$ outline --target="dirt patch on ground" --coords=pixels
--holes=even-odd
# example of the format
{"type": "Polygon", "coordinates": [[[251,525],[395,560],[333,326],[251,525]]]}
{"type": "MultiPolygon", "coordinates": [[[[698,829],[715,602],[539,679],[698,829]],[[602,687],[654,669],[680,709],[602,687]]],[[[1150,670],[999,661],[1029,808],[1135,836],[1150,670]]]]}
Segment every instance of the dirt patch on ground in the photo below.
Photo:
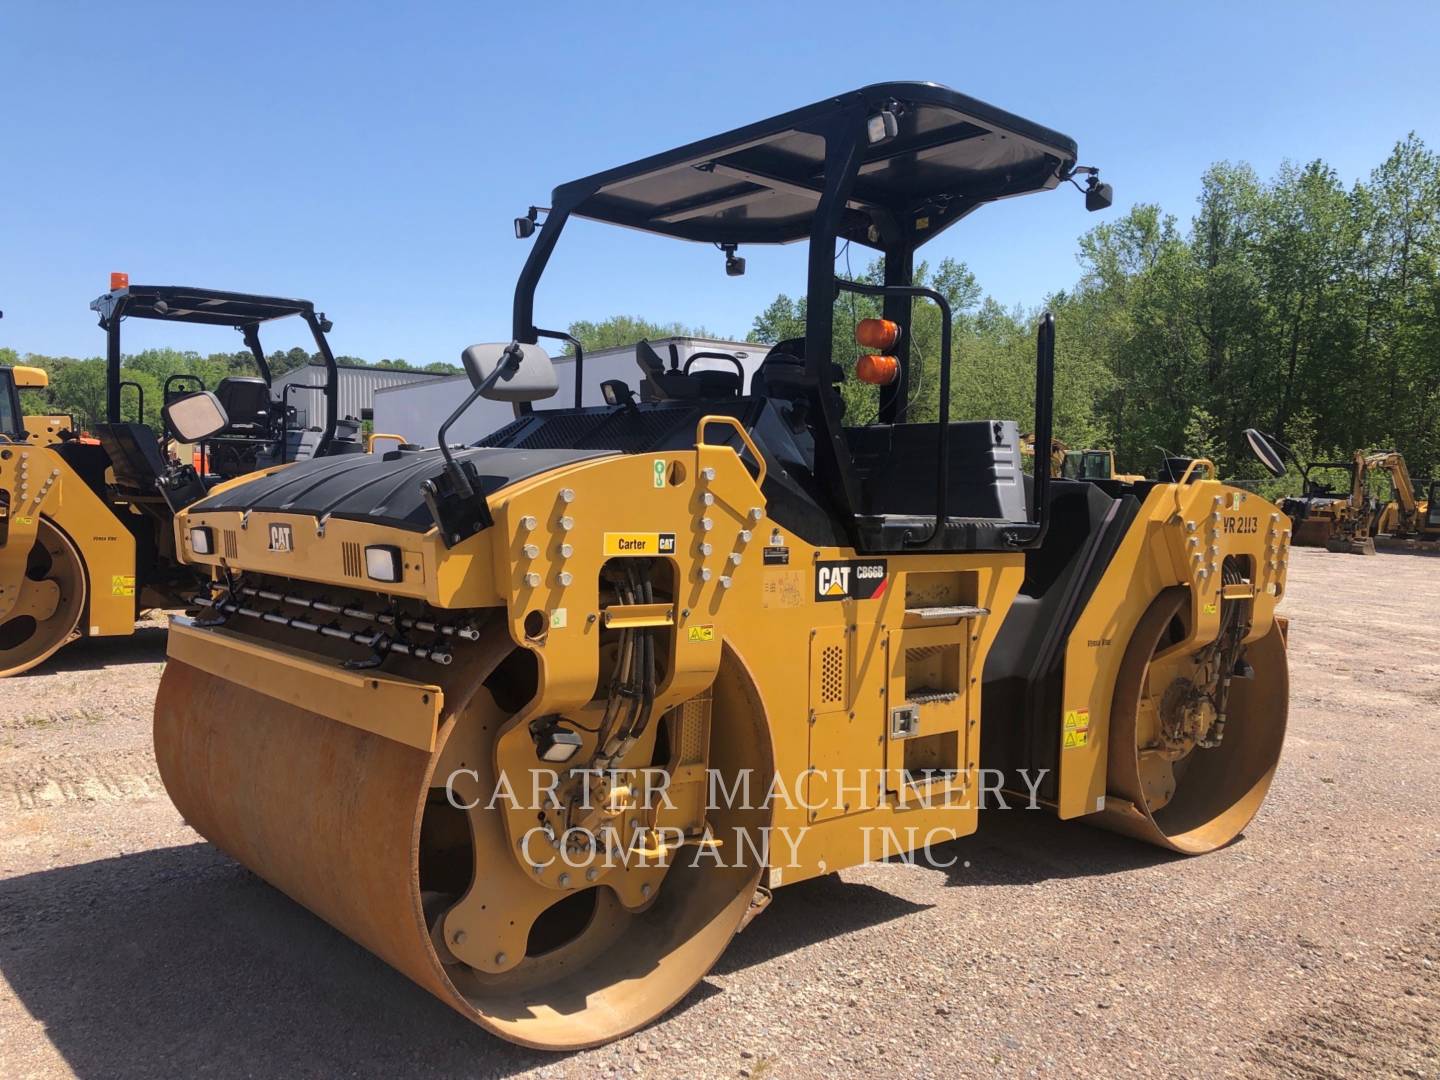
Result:
{"type": "Polygon", "coordinates": [[[878,864],[784,889],[679,1009],[648,1030],[611,1046],[559,1058],[491,1039],[206,844],[181,822],[160,788],[150,750],[150,706],[163,658],[162,631],[68,648],[37,673],[4,682],[0,700],[0,1068],[6,1076],[302,1075],[409,1076],[609,1075],[830,1077],[860,1073],[915,1075],[1435,1076],[1440,1070],[1440,772],[1440,640],[1432,610],[1440,591],[1440,561],[1402,553],[1365,558],[1297,550],[1284,611],[1291,617],[1292,706],[1286,751],[1270,798],[1244,837],[1220,853],[1189,861],[1044,814],[989,812],[975,834],[937,851],[954,861],[942,870],[878,864]]]}

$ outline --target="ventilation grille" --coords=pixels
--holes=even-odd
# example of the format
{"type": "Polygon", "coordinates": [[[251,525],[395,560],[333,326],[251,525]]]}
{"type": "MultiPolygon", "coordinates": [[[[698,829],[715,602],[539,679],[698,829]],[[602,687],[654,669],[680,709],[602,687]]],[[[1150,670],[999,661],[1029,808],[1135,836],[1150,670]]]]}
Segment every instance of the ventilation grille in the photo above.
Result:
{"type": "Polygon", "coordinates": [[[820,703],[825,704],[838,704],[844,701],[844,649],[839,646],[827,646],[821,652],[820,703]]]}
{"type": "Polygon", "coordinates": [[[223,530],[223,548],[224,556],[229,559],[236,559],[238,556],[238,546],[237,535],[235,530],[223,530]]]}
{"type": "Polygon", "coordinates": [[[342,563],[343,571],[347,576],[359,578],[364,576],[364,567],[360,545],[355,542],[342,542],[342,563]]]}
{"type": "Polygon", "coordinates": [[[709,719],[712,702],[710,689],[684,702],[679,708],[677,740],[679,751],[677,765],[696,765],[705,763],[707,753],[709,719]]]}
{"type": "Polygon", "coordinates": [[[517,420],[483,438],[477,446],[505,446],[523,449],[580,449],[609,450],[634,453],[644,452],[663,443],[668,435],[681,428],[692,429],[701,412],[693,407],[647,406],[634,413],[624,409],[577,412],[560,410],[540,412],[517,420]]]}
{"type": "Polygon", "coordinates": [[[609,450],[624,452],[641,452],[658,443],[684,421],[694,426],[693,410],[668,409],[642,412],[635,415],[622,411],[607,417],[605,422],[580,440],[579,448],[609,450]]]}
{"type": "Polygon", "coordinates": [[[532,417],[526,416],[513,421],[480,440],[474,445],[485,447],[501,447],[508,446],[514,436],[532,422],[532,417]]]}
{"type": "Polygon", "coordinates": [[[556,449],[577,447],[584,438],[604,423],[606,416],[590,414],[569,414],[562,413],[547,417],[531,431],[513,444],[520,449],[556,449]]]}

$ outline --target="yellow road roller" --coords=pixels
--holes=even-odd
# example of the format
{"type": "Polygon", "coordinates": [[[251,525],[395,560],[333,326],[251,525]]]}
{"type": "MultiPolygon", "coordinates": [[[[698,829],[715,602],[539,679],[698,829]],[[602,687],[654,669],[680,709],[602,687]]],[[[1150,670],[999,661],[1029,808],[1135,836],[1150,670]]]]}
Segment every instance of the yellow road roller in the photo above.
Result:
{"type": "Polygon", "coordinates": [[[45,446],[54,445],[74,436],[74,419],[65,414],[30,414],[24,412],[20,396],[21,391],[43,391],[49,386],[49,375],[44,369],[30,366],[0,367],[0,435],[10,438],[28,440],[32,445],[45,446]]]}
{"type": "MultiPolygon", "coordinates": [[[[213,580],[173,629],[155,713],[156,757],[174,804],[203,836],[487,1030],[524,1045],[561,1050],[601,1043],[649,1023],[684,997],[777,888],[972,833],[982,805],[1036,805],[1179,852],[1204,853],[1232,841],[1258,809],[1275,771],[1288,713],[1285,624],[1274,612],[1284,593],[1291,525],[1275,505],[1217,479],[1209,461],[1189,461],[1176,482],[1052,478],[1046,454],[1024,472],[1017,420],[950,418],[951,316],[944,295],[913,283],[915,250],[987,202],[1076,182],[1093,210],[1112,197],[1066,136],[936,84],[894,83],[867,87],[564,185],[515,224],[533,244],[516,286],[511,340],[463,351],[473,388],[427,449],[303,463],[227,486],[177,515],[177,543],[213,580]],[[718,355],[680,367],[640,341],[634,381],[607,379],[601,406],[546,408],[559,379],[540,342],[566,337],[535,318],[536,287],[572,217],[718,247],[732,276],[751,246],[809,241],[805,336],[775,343],[752,373],[718,355]],[[910,315],[923,302],[940,309],[939,416],[911,417],[910,315]],[[837,294],[878,296],[883,315],[852,327],[864,353],[851,374],[831,357],[837,294]],[[449,427],[480,397],[513,403],[514,420],[471,447],[449,445],[449,427]],[[840,279],[834,255],[846,241],[884,254],[882,284],[840,279]],[[879,410],[870,422],[844,415],[839,385],[849,377],[874,385],[879,410]]],[[[1050,444],[1055,324],[1047,315],[1036,329],[1035,443],[1050,444]]],[[[1250,433],[1261,460],[1283,472],[1270,441],[1250,433]]]]}
{"type": "Polygon", "coordinates": [[[42,389],[49,378],[38,368],[0,369],[0,678],[21,673],[38,665],[72,639],[132,634],[141,609],[179,607],[198,584],[195,570],[176,557],[173,513],[223,481],[256,469],[320,455],[362,452],[357,429],[339,430],[337,366],[325,336],[331,323],[307,301],[186,287],[130,285],[127,274],[111,275],[111,289],[90,304],[107,335],[106,416],[91,439],[60,428],[61,417],[20,417],[15,387],[42,389]],[[195,376],[173,374],[163,383],[165,428],[159,433],[145,424],[143,386],[122,377],[121,324],[132,318],[238,329],[255,362],[258,376],[226,376],[208,393],[195,376]],[[272,399],[270,373],[258,336],[263,323],[298,315],[310,328],[327,367],[325,427],[303,430],[290,426],[288,401],[272,399]],[[186,438],[172,417],[196,410],[225,420],[201,441],[186,438]],[[122,415],[122,392],[130,388],[139,415],[130,423],[122,415]],[[194,462],[176,460],[176,446],[193,443],[194,462]]]}
{"type": "Polygon", "coordinates": [[[1325,547],[1349,524],[1354,522],[1365,501],[1363,482],[1357,483],[1357,476],[1363,474],[1363,461],[1312,461],[1301,468],[1302,488],[1300,496],[1281,499],[1280,506],[1292,520],[1295,546],[1325,547]]]}

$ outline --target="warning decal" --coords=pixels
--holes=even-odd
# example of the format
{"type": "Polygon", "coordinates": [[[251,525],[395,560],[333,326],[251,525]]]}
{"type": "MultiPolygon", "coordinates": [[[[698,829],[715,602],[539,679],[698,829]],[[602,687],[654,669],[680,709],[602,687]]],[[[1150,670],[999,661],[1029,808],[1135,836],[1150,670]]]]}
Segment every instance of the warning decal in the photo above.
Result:
{"type": "Polygon", "coordinates": [[[691,642],[706,642],[713,641],[715,637],[715,630],[713,625],[690,626],[687,631],[687,639],[691,642]]]}
{"type": "Polygon", "coordinates": [[[133,597],[135,593],[135,577],[130,575],[112,575],[111,591],[113,596],[122,597],[133,597]]]}
{"type": "Polygon", "coordinates": [[[860,600],[877,598],[883,594],[887,583],[887,563],[883,560],[822,561],[816,564],[815,589],[816,602],[850,599],[860,600]]]}
{"type": "Polygon", "coordinates": [[[1063,744],[1064,749],[1082,748],[1088,745],[1090,714],[1088,709],[1066,710],[1064,717],[1063,744]]]}

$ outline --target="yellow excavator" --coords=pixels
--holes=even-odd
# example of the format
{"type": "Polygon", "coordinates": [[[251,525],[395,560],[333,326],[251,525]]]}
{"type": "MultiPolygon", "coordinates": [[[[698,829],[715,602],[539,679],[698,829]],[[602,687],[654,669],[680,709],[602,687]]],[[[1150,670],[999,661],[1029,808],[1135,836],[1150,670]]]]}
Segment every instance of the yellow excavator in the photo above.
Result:
{"type": "Polygon", "coordinates": [[[1375,519],[1373,533],[1382,546],[1415,547],[1440,543],[1440,479],[1431,479],[1425,498],[1417,498],[1417,489],[1402,454],[1397,451],[1381,451],[1366,456],[1366,470],[1382,472],[1388,476],[1393,498],[1378,509],[1375,519]]]}
{"type": "Polygon", "coordinates": [[[1412,549],[1440,542],[1440,501],[1440,480],[1432,480],[1426,500],[1417,500],[1415,487],[1402,454],[1393,450],[1377,451],[1357,450],[1349,466],[1350,490],[1345,499],[1315,496],[1306,502],[1304,519],[1329,524],[1329,535],[1324,545],[1333,552],[1376,555],[1377,546],[1412,549]],[[1383,503],[1371,490],[1370,476],[1381,472],[1388,477],[1393,499],[1383,503]]]}
{"type": "MultiPolygon", "coordinates": [[[[1052,476],[1060,476],[1064,474],[1068,449],[1065,443],[1057,437],[1052,437],[1050,443],[1050,472],[1052,476]]],[[[1033,432],[1027,432],[1021,436],[1021,453],[1024,458],[1033,458],[1035,453],[1035,436],[1033,432]]]]}
{"type": "MultiPolygon", "coordinates": [[[[1087,208],[1105,209],[1113,196],[1064,135],[934,83],[872,85],[564,184],[515,224],[533,242],[516,286],[509,339],[463,350],[472,391],[438,430],[435,449],[299,463],[223,486],[176,515],[176,549],[212,576],[188,617],[174,621],[155,711],[156,760],[174,804],[197,831],[469,1019],[514,1042],[556,1051],[598,1044],[647,1024],[683,998],[778,888],[973,833],[981,805],[1032,805],[1184,854],[1206,853],[1233,840],[1257,812],[1275,774],[1288,713],[1285,590],[1291,525],[1274,504],[1219,479],[1209,461],[1189,460],[1175,480],[1108,484],[1055,477],[1045,454],[1025,473],[1015,418],[951,418],[952,316],[944,295],[913,281],[915,250],[987,203],[1083,179],[1087,208]],[[808,243],[805,333],[771,345],[757,371],[684,370],[638,342],[635,380],[607,379],[601,406],[553,408],[558,372],[540,343],[573,316],[549,290],[551,312],[537,320],[536,291],[567,226],[576,218],[719,247],[731,276],[770,245],[808,243]],[[939,309],[939,419],[910,423],[912,306],[939,309]],[[864,355],[848,373],[832,359],[838,291],[879,298],[883,315],[852,327],[864,355]],[[471,447],[451,446],[450,429],[479,398],[513,403],[514,420],[471,447]],[[886,269],[878,284],[837,277],[835,252],[843,241],[877,249],[886,269]],[[850,378],[879,387],[878,415],[847,425],[838,386],[850,378]]],[[[1050,445],[1056,324],[1046,315],[1036,328],[1035,442],[1050,445]]],[[[1248,433],[1270,471],[1285,471],[1268,439],[1248,433]]]]}
{"type": "Polygon", "coordinates": [[[1141,474],[1121,474],[1116,472],[1113,449],[1086,449],[1074,451],[1065,451],[1061,474],[1068,479],[1097,480],[1113,480],[1124,483],[1132,483],[1146,478],[1141,474]]]}

